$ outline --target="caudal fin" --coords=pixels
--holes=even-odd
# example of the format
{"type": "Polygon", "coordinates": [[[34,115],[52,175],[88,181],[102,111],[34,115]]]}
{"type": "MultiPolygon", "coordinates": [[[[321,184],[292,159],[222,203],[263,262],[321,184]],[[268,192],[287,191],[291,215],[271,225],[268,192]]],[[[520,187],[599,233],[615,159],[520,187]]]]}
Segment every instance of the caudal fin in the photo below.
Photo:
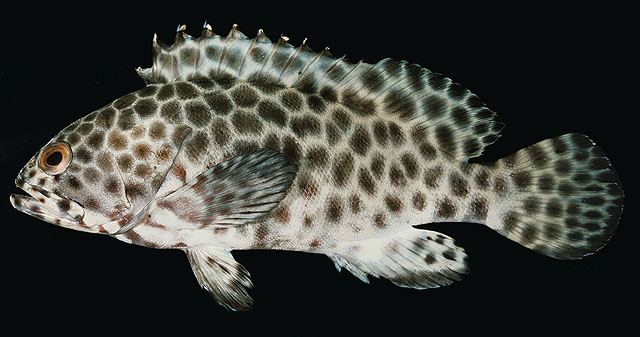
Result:
{"type": "Polygon", "coordinates": [[[603,151],[598,147],[585,135],[573,133],[542,141],[498,161],[495,168],[498,174],[508,176],[516,188],[502,197],[499,216],[489,220],[488,225],[503,235],[531,249],[555,258],[566,259],[577,259],[595,252],[606,244],[616,229],[623,209],[623,192],[618,179],[603,151]]]}

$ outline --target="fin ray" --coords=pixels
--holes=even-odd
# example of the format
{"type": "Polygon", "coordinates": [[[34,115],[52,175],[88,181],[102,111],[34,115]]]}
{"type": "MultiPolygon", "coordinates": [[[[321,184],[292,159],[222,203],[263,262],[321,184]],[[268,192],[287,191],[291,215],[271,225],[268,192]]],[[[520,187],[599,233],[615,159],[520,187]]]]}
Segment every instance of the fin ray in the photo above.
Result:
{"type": "Polygon", "coordinates": [[[412,228],[387,237],[351,242],[346,242],[339,245],[336,254],[329,255],[340,272],[342,266],[363,282],[369,283],[367,276],[386,278],[398,286],[420,289],[431,288],[447,285],[462,278],[463,274],[467,273],[466,255],[463,249],[455,244],[454,240],[440,233],[412,228]]]}
{"type": "Polygon", "coordinates": [[[363,62],[351,63],[342,58],[333,58],[326,49],[318,53],[308,48],[305,43],[296,48],[283,37],[272,43],[261,31],[254,39],[249,39],[234,26],[226,38],[213,34],[194,39],[180,31],[185,36],[168,48],[154,43],[154,50],[158,49],[151,68],[137,70],[147,83],[160,83],[195,80],[203,78],[219,79],[230,77],[245,81],[257,80],[279,86],[295,88],[309,95],[317,94],[327,87],[335,93],[335,101],[362,115],[378,115],[414,127],[421,128],[425,138],[419,141],[438,145],[441,151],[452,157],[463,161],[480,155],[485,147],[498,140],[503,124],[495,121],[495,114],[484,106],[477,96],[444,76],[407,62],[388,59],[372,64],[363,62]],[[201,55],[197,63],[183,61],[193,55],[201,55]]]}
{"type": "Polygon", "coordinates": [[[529,248],[551,257],[563,259],[577,259],[595,252],[604,246],[613,234],[618,224],[622,212],[624,195],[617,176],[613,171],[610,162],[602,151],[585,135],[573,133],[546,140],[519,151],[498,161],[495,169],[508,181],[512,181],[517,191],[503,200],[499,207],[504,211],[487,225],[507,237],[529,248]]]}

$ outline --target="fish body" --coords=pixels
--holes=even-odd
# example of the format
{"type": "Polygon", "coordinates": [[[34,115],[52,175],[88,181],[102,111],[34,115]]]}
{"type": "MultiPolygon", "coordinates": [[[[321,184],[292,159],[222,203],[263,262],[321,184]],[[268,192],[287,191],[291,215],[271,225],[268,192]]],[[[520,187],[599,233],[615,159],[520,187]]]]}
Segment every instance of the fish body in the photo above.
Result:
{"type": "Polygon", "coordinates": [[[442,233],[416,229],[413,225],[436,222],[468,222],[484,224],[516,242],[548,256],[566,259],[580,258],[601,248],[615,231],[622,209],[623,192],[605,154],[585,135],[569,134],[545,140],[488,165],[467,163],[498,139],[503,126],[477,96],[443,76],[407,62],[386,59],[374,64],[349,62],[310,50],[305,43],[295,49],[284,37],[273,44],[262,31],[251,40],[234,27],[226,37],[218,36],[206,25],[200,38],[190,37],[181,26],[172,47],[161,46],[154,36],[154,66],[137,71],[148,85],[78,120],[60,132],[32,158],[19,174],[15,184],[31,196],[12,195],[11,201],[16,209],[67,228],[109,235],[125,242],[155,248],[185,250],[198,281],[225,307],[240,310],[251,307],[249,274],[229,253],[237,249],[278,249],[325,254],[366,283],[369,276],[386,278],[397,285],[421,289],[447,285],[468,272],[465,250],[442,233]]]}

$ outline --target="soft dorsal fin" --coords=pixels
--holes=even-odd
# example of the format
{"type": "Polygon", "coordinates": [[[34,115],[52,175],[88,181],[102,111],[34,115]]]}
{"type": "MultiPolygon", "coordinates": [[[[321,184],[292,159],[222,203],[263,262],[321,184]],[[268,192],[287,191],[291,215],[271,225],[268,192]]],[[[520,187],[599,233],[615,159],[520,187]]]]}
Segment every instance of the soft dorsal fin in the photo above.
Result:
{"type": "Polygon", "coordinates": [[[230,78],[263,84],[295,88],[310,96],[317,95],[327,101],[339,103],[361,116],[376,115],[397,120],[411,127],[414,140],[418,139],[457,159],[464,160],[480,155],[485,147],[496,141],[504,124],[495,121],[495,114],[484,105],[477,96],[445,77],[414,64],[390,59],[385,59],[375,64],[360,62],[353,64],[342,58],[334,59],[326,49],[318,53],[307,47],[306,40],[298,47],[289,44],[284,36],[274,43],[260,30],[255,38],[249,39],[234,25],[226,37],[214,34],[209,25],[205,25],[202,35],[196,39],[185,33],[186,26],[179,27],[174,44],[167,47],[160,44],[154,35],[153,46],[153,67],[145,69],[138,68],[139,75],[148,83],[166,83],[176,81],[187,81],[205,78],[221,80],[230,78]]]}

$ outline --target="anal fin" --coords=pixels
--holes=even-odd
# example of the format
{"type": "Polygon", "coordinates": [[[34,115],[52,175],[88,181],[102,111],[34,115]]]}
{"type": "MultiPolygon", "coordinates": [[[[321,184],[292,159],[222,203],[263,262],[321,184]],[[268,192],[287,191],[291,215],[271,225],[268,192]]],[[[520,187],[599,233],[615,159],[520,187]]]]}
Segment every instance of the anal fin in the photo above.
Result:
{"type": "Polygon", "coordinates": [[[235,260],[229,251],[209,246],[199,246],[186,249],[186,252],[193,271],[200,286],[209,292],[216,300],[220,304],[228,309],[236,311],[244,311],[250,309],[253,304],[253,300],[248,293],[247,290],[253,286],[251,281],[249,272],[240,264],[235,260]]]}
{"type": "Polygon", "coordinates": [[[422,230],[412,228],[387,237],[383,237],[343,243],[338,246],[337,252],[330,256],[339,271],[343,267],[364,282],[368,283],[368,276],[385,278],[399,286],[418,289],[433,288],[450,284],[454,281],[462,279],[462,275],[468,273],[467,256],[462,248],[456,245],[453,239],[437,232],[422,230]]]}

